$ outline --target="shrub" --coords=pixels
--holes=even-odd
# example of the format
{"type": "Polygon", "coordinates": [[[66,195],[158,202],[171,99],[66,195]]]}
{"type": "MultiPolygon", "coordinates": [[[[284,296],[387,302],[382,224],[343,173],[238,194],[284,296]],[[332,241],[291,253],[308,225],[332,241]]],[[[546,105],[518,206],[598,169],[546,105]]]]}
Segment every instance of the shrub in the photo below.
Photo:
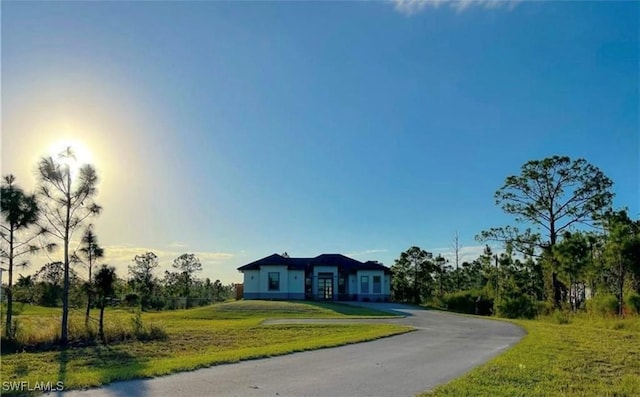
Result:
{"type": "Polygon", "coordinates": [[[168,335],[163,327],[157,324],[152,324],[149,326],[145,325],[142,320],[141,312],[137,311],[134,316],[131,320],[133,334],[136,339],[141,341],[158,340],[162,340],[167,339],[168,335]]]}
{"type": "Polygon", "coordinates": [[[481,292],[476,290],[468,290],[445,294],[442,300],[446,309],[453,311],[470,314],[491,315],[493,311],[493,300],[481,292]]]}
{"type": "Polygon", "coordinates": [[[545,301],[538,301],[537,304],[537,312],[540,316],[541,315],[547,316],[554,315],[557,310],[554,305],[553,302],[547,300],[545,301]]]}
{"type": "Polygon", "coordinates": [[[141,311],[137,310],[131,320],[132,332],[133,330],[134,335],[136,335],[143,331],[142,330],[144,326],[142,320],[141,311]]]}
{"type": "Polygon", "coordinates": [[[134,307],[139,305],[140,303],[140,298],[138,294],[136,293],[129,293],[125,295],[124,301],[126,306],[130,307],[134,307]]]}
{"type": "Polygon", "coordinates": [[[611,294],[598,294],[587,301],[587,311],[592,314],[603,315],[601,316],[615,315],[618,311],[618,300],[615,295],[611,294]]]}
{"type": "Polygon", "coordinates": [[[443,308],[443,309],[447,308],[443,295],[442,297],[438,296],[434,296],[434,297],[429,298],[426,303],[427,308],[428,307],[437,308],[443,308]]]}
{"type": "Polygon", "coordinates": [[[522,318],[533,319],[537,314],[537,304],[532,298],[527,295],[519,295],[514,297],[506,297],[500,300],[496,306],[496,311],[499,316],[509,318],[522,318]]]}
{"type": "Polygon", "coordinates": [[[165,306],[165,301],[164,297],[158,294],[154,294],[149,298],[149,302],[146,308],[144,304],[143,306],[144,309],[149,309],[158,311],[162,310],[165,306]]]}
{"type": "Polygon", "coordinates": [[[628,310],[636,314],[640,314],[640,294],[636,293],[637,292],[633,292],[629,294],[628,294],[625,300],[626,306],[628,310]]]}
{"type": "Polygon", "coordinates": [[[449,293],[445,294],[442,300],[443,305],[446,309],[458,312],[473,314],[475,313],[475,303],[476,299],[474,297],[472,291],[461,291],[459,292],[449,293]]]}
{"type": "Polygon", "coordinates": [[[148,329],[145,335],[144,334],[145,339],[140,339],[143,340],[165,340],[169,337],[166,331],[161,325],[157,324],[151,324],[148,328],[148,329]]]}
{"type": "Polygon", "coordinates": [[[564,324],[568,324],[571,322],[569,317],[566,312],[560,311],[561,310],[557,310],[555,311],[554,311],[551,317],[552,321],[557,324],[564,325],[564,324]]]}

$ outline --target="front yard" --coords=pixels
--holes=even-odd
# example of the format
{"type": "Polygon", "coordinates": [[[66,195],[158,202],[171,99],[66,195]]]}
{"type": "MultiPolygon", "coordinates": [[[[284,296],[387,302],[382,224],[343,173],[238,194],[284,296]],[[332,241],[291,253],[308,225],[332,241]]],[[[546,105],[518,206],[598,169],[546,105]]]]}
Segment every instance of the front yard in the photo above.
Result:
{"type": "MultiPolygon", "coordinates": [[[[2,382],[28,381],[31,385],[37,382],[64,382],[64,390],[104,385],[118,380],[151,377],[214,365],[366,341],[410,331],[409,327],[390,324],[298,324],[262,325],[263,320],[270,318],[335,318],[388,316],[389,314],[373,310],[338,304],[253,301],[239,301],[186,310],[141,314],[144,324],[155,323],[163,328],[169,337],[164,340],[131,341],[69,349],[65,351],[21,352],[2,355],[2,382]]],[[[56,331],[59,326],[59,310],[46,310],[26,307],[18,317],[22,332],[36,332],[46,335],[56,331]]],[[[110,310],[105,315],[106,322],[115,325],[133,321],[133,314],[125,310],[110,310]]],[[[72,324],[83,324],[84,319],[81,310],[70,315],[72,324]]]]}

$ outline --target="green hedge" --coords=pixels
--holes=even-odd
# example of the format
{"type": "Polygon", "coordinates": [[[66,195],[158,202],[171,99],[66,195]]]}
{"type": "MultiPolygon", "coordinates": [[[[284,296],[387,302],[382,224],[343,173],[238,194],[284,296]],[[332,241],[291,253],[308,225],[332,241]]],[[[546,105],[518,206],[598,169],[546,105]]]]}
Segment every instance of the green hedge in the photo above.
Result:
{"type": "Polygon", "coordinates": [[[640,314],[640,294],[636,293],[637,292],[632,292],[626,296],[625,301],[627,309],[627,310],[636,314],[640,314]]]}
{"type": "Polygon", "coordinates": [[[587,311],[592,314],[602,315],[604,316],[617,314],[618,310],[618,300],[616,296],[612,294],[599,294],[587,300],[587,311]]]}
{"type": "Polygon", "coordinates": [[[446,309],[457,312],[470,314],[489,315],[493,314],[493,299],[488,297],[486,294],[481,291],[475,290],[468,290],[445,294],[442,300],[446,309]]]}
{"type": "Polygon", "coordinates": [[[521,295],[514,297],[509,297],[501,299],[496,305],[497,315],[501,317],[512,318],[522,318],[531,319],[536,317],[538,310],[538,306],[536,301],[527,295],[521,295]]]}

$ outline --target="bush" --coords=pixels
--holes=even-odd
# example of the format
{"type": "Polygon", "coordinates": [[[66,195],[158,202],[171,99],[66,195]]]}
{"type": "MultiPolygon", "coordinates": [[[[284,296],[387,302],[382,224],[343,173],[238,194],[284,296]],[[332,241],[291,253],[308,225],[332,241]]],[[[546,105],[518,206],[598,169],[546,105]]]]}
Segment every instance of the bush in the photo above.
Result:
{"type": "Polygon", "coordinates": [[[617,314],[618,310],[618,300],[616,296],[612,294],[598,294],[587,301],[587,311],[592,314],[595,314],[605,316],[613,315],[617,314]]]}
{"type": "Polygon", "coordinates": [[[142,320],[141,312],[137,311],[131,321],[133,334],[136,339],[140,341],[160,340],[164,340],[168,338],[168,335],[163,327],[157,324],[152,324],[148,326],[145,325],[142,320]]]}
{"type": "Polygon", "coordinates": [[[509,318],[522,318],[533,319],[537,314],[537,304],[532,298],[527,295],[520,295],[515,297],[508,297],[501,299],[497,305],[496,310],[498,316],[509,318]]]}
{"type": "Polygon", "coordinates": [[[475,313],[475,303],[476,299],[474,297],[472,291],[462,291],[458,292],[445,294],[442,299],[444,308],[454,311],[459,312],[473,314],[475,313]]]}
{"type": "Polygon", "coordinates": [[[131,307],[135,307],[139,305],[140,303],[140,298],[138,294],[136,293],[129,293],[125,295],[124,301],[126,306],[131,307]]]}
{"type": "Polygon", "coordinates": [[[446,305],[444,300],[444,296],[433,296],[426,300],[425,306],[429,308],[433,308],[446,309],[446,305]]]}
{"type": "Polygon", "coordinates": [[[442,300],[445,308],[452,311],[470,314],[489,315],[493,314],[493,300],[481,292],[476,290],[468,290],[445,294],[442,300]]]}
{"type": "Polygon", "coordinates": [[[137,336],[139,340],[164,340],[168,339],[168,335],[165,329],[161,325],[157,324],[150,324],[143,334],[137,336]]]}
{"type": "Polygon", "coordinates": [[[144,325],[142,321],[142,318],[140,310],[137,310],[131,320],[132,331],[134,335],[138,335],[142,333],[144,329],[144,325]]]}
{"type": "Polygon", "coordinates": [[[562,325],[571,323],[570,318],[567,314],[568,313],[559,310],[555,310],[557,311],[554,311],[551,317],[551,318],[554,323],[562,325]]]}
{"type": "Polygon", "coordinates": [[[162,310],[165,306],[165,301],[164,297],[158,294],[154,294],[149,298],[149,302],[147,308],[143,303],[143,309],[149,309],[158,311],[162,310]]]}
{"type": "Polygon", "coordinates": [[[625,303],[628,310],[636,314],[640,314],[640,294],[636,293],[637,292],[633,292],[629,294],[628,294],[625,300],[625,303]]]}
{"type": "Polygon", "coordinates": [[[546,316],[553,315],[558,311],[553,303],[553,302],[547,300],[545,301],[538,301],[537,304],[537,311],[538,315],[542,315],[546,316]]]}

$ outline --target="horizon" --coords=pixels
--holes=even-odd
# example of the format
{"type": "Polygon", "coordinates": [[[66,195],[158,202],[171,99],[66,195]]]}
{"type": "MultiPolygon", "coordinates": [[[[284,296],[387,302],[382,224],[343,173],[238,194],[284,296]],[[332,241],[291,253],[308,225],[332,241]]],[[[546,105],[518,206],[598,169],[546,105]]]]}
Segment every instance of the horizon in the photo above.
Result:
{"type": "MultiPolygon", "coordinates": [[[[225,284],[243,281],[236,268],[272,254],[286,252],[293,257],[313,257],[325,253],[339,253],[361,261],[376,260],[390,267],[402,252],[413,246],[451,258],[453,234],[458,233],[464,254],[459,263],[475,259],[485,246],[473,239],[484,229],[516,223],[494,203],[493,193],[526,162],[556,155],[585,159],[614,181],[614,208],[626,208],[634,220],[640,215],[639,62],[640,3],[634,2],[440,2],[402,0],[385,2],[331,2],[64,3],[2,2],[2,175],[15,174],[17,184],[27,191],[34,190],[36,161],[69,143],[100,173],[97,201],[105,211],[91,220],[108,263],[124,278],[134,256],[151,250],[160,258],[159,278],[180,253],[195,253],[204,265],[200,278],[219,279],[225,284]]],[[[15,269],[16,274],[32,274],[52,258],[39,255],[28,270],[15,269]]],[[[488,244],[501,253],[500,245],[488,244]]]]}

